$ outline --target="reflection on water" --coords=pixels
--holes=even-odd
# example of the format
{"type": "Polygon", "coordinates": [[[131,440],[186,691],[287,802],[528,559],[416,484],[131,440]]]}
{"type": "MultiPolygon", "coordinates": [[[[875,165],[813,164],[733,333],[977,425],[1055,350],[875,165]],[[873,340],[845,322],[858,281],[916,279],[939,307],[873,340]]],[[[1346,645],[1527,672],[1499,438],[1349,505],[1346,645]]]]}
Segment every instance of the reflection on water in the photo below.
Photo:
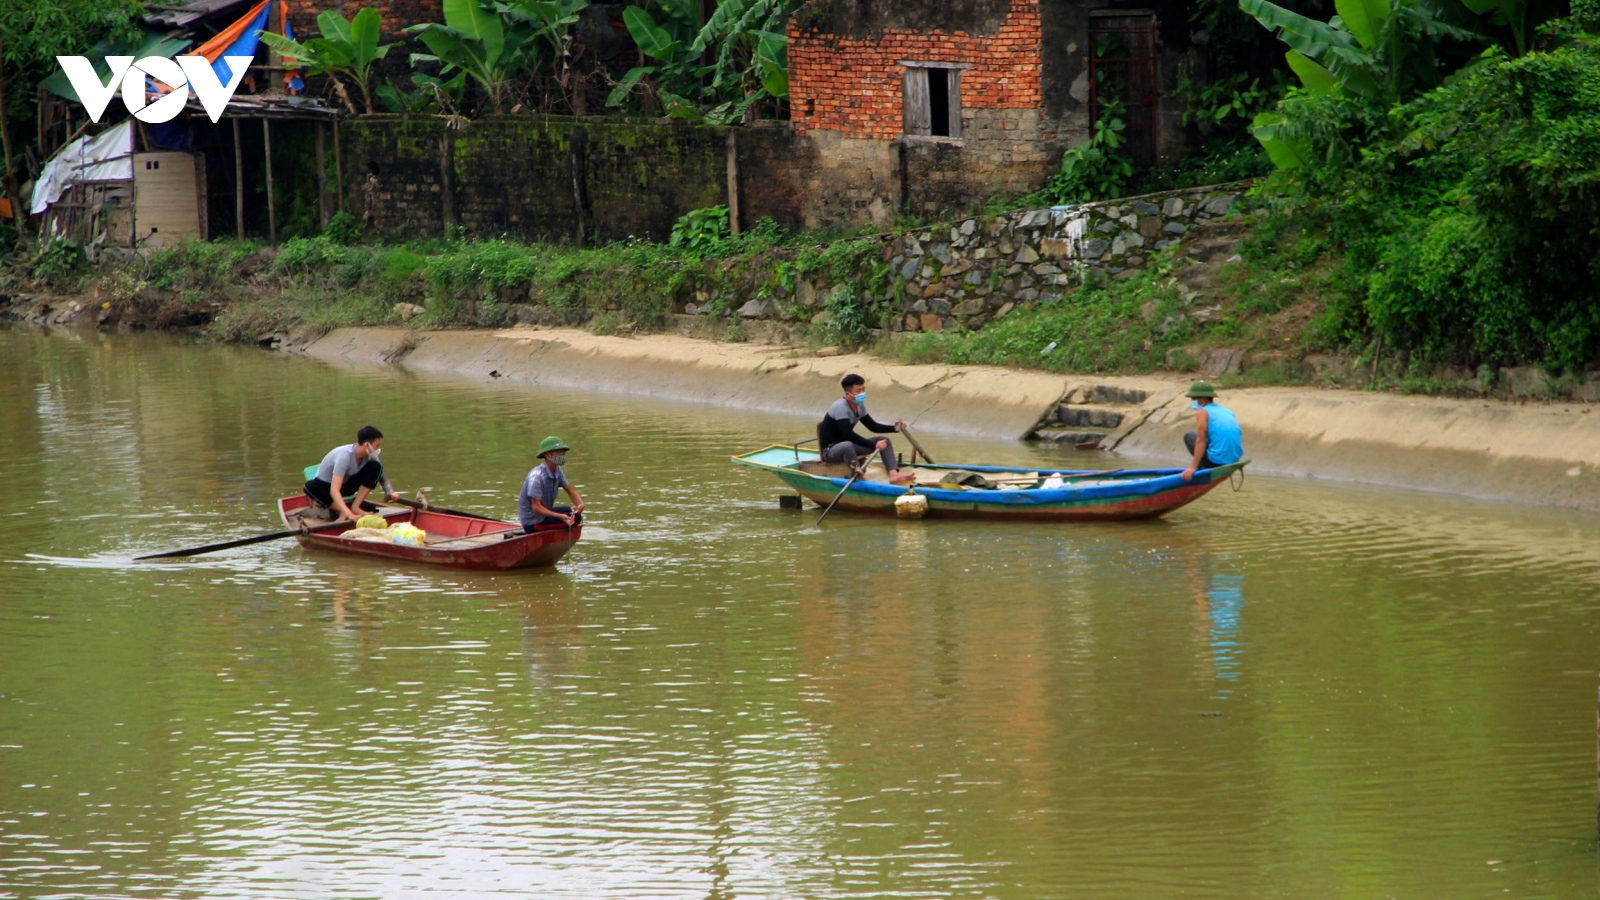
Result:
{"type": "MultiPolygon", "coordinates": [[[[0,896],[297,897],[354,896],[725,897],[1367,896],[1570,895],[1595,891],[1593,707],[1600,577],[1589,516],[1253,477],[1243,493],[1218,492],[1160,522],[1070,526],[893,521],[779,511],[777,485],[727,463],[733,451],[812,433],[811,420],[325,367],[302,359],[160,339],[0,331],[0,791],[0,896]],[[297,471],[369,420],[386,431],[385,464],[404,491],[429,486],[437,503],[509,517],[538,440],[554,432],[575,446],[568,469],[593,511],[583,542],[554,570],[499,575],[409,568],[266,543],[170,564],[131,564],[134,554],[273,529],[270,501],[297,488],[297,471]]],[[[1063,469],[1071,452],[945,439],[942,455],[1063,469]]]]}

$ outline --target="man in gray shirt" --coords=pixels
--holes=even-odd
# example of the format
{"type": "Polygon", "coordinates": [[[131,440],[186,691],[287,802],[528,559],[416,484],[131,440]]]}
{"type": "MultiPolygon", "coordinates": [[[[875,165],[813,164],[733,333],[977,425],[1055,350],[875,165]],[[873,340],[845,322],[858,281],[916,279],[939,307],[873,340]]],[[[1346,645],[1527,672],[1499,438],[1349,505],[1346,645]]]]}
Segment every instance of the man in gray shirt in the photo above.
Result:
{"type": "Polygon", "coordinates": [[[905,428],[904,420],[898,420],[892,425],[879,424],[865,411],[866,392],[863,376],[852,373],[846,375],[841,382],[845,396],[830,407],[818,427],[819,445],[822,459],[827,462],[845,462],[853,465],[859,457],[879,453],[889,475],[890,483],[899,484],[915,481],[915,475],[901,473],[890,441],[885,437],[872,442],[857,435],[853,429],[858,422],[874,433],[893,433],[905,428]]]}
{"type": "Polygon", "coordinates": [[[311,518],[326,518],[328,513],[337,513],[339,521],[358,519],[362,505],[370,491],[379,484],[383,486],[386,501],[391,502],[398,496],[384,472],[379,458],[383,436],[377,428],[368,424],[359,430],[356,444],[337,447],[327,453],[318,468],[315,477],[305,483],[304,490],[312,502],[311,518]],[[356,489],[351,503],[345,502],[345,491],[352,487],[356,489]]]}

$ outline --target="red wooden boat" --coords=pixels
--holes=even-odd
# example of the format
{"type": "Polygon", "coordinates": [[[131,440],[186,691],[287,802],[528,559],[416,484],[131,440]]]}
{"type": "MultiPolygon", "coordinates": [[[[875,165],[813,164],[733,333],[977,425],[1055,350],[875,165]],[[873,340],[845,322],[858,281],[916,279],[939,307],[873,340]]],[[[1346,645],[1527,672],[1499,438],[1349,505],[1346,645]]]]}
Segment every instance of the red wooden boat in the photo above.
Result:
{"type": "MultiPolygon", "coordinates": [[[[377,511],[391,524],[410,523],[428,534],[422,547],[343,537],[355,524],[296,537],[303,548],[336,551],[354,554],[469,569],[497,570],[555,565],[581,537],[582,525],[542,529],[526,534],[518,523],[450,513],[384,506],[377,511]]],[[[279,500],[280,513],[287,528],[300,527],[300,511],[309,506],[309,499],[303,494],[279,500]]]]}

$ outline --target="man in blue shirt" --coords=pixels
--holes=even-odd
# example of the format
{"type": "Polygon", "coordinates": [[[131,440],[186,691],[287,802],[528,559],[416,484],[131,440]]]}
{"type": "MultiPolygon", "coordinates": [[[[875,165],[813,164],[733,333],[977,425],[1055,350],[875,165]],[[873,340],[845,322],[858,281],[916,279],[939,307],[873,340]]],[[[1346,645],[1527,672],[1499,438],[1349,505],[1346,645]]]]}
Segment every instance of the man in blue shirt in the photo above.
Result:
{"type": "Polygon", "coordinates": [[[569,446],[557,437],[548,437],[541,443],[538,455],[541,461],[525,478],[518,497],[519,519],[525,531],[530,533],[541,527],[569,527],[582,522],[581,514],[585,506],[584,501],[567,480],[562,469],[569,446]],[[565,489],[572,502],[571,507],[554,505],[559,489],[565,489]]]}
{"type": "Polygon", "coordinates": [[[1188,432],[1184,436],[1185,446],[1192,455],[1191,465],[1182,472],[1182,480],[1190,481],[1198,469],[1219,467],[1237,462],[1243,457],[1241,429],[1233,412],[1217,403],[1215,389],[1208,382],[1195,382],[1185,395],[1191,399],[1191,408],[1197,410],[1197,430],[1188,432]]]}

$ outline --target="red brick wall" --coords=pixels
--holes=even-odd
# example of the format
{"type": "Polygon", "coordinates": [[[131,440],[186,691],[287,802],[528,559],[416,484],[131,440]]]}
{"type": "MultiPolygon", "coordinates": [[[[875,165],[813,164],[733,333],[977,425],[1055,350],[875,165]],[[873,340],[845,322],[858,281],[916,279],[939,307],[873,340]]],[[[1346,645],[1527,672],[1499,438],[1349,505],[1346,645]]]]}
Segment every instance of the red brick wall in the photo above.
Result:
{"type": "Polygon", "coordinates": [[[333,9],[349,20],[361,9],[368,6],[376,7],[382,18],[382,34],[386,41],[399,39],[404,28],[417,24],[443,21],[441,0],[379,0],[375,2],[359,2],[355,0],[285,0],[288,6],[291,25],[297,38],[318,36],[316,18],[321,12],[333,9]]]}
{"type": "Polygon", "coordinates": [[[813,31],[799,32],[792,25],[789,45],[791,117],[798,134],[814,129],[833,130],[855,138],[896,139],[903,133],[903,71],[898,61],[965,63],[972,67],[961,74],[960,98],[963,109],[1037,109],[1042,106],[1041,69],[1042,28],[1038,0],[1013,0],[1005,21],[997,34],[974,36],[961,32],[917,32],[889,29],[877,40],[861,40],[813,31]]]}

